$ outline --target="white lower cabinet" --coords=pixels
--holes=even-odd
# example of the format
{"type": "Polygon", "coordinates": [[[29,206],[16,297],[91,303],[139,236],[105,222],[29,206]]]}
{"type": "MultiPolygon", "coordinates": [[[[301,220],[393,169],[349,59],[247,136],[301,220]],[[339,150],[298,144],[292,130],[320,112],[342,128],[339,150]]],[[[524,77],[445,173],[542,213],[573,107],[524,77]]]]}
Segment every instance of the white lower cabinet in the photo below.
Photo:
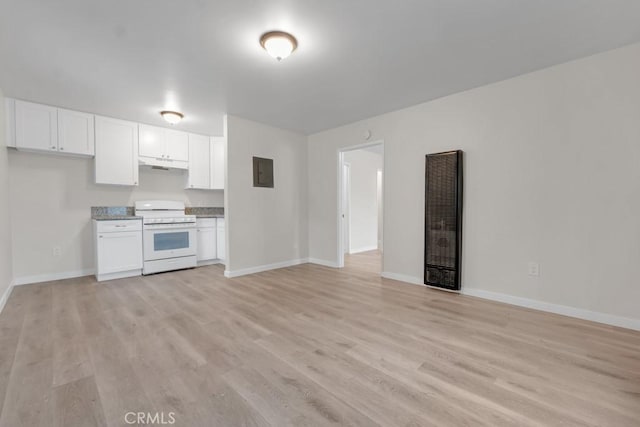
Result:
{"type": "Polygon", "coordinates": [[[198,262],[211,261],[217,259],[217,237],[216,218],[203,218],[201,219],[197,219],[197,258],[198,262]]]}
{"type": "Polygon", "coordinates": [[[218,218],[217,221],[217,243],[216,241],[217,247],[217,257],[222,261],[226,260],[226,248],[225,225],[225,218],[218,218]]]}
{"type": "Polygon", "coordinates": [[[95,251],[96,263],[96,279],[101,281],[142,275],[143,261],[142,220],[128,220],[98,221],[94,220],[95,251]]]}

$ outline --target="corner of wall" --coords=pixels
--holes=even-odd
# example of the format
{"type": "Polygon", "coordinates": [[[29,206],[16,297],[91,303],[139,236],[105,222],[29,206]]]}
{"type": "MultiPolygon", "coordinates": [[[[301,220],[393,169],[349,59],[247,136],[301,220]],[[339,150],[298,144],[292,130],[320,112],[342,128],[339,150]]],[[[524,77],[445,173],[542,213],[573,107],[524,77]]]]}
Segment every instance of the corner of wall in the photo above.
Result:
{"type": "Polygon", "coordinates": [[[3,309],[8,299],[13,287],[13,272],[11,226],[9,188],[8,151],[5,130],[5,99],[2,89],[0,89],[0,228],[0,311],[3,309]]]}

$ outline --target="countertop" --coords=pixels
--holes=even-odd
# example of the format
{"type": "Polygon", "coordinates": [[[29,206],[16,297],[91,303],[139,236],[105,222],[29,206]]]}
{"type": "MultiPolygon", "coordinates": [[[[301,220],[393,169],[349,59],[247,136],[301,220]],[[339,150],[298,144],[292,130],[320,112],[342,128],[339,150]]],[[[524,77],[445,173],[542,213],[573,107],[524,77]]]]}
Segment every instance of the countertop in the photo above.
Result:
{"type": "Polygon", "coordinates": [[[142,216],[120,215],[94,215],[93,214],[92,219],[98,221],[123,220],[142,220],[142,216]]]}
{"type": "MultiPolygon", "coordinates": [[[[91,207],[91,218],[98,221],[121,220],[139,220],[143,217],[135,215],[135,208],[132,206],[114,206],[110,207],[91,207]]],[[[224,218],[224,208],[220,207],[185,207],[185,214],[190,215],[194,215],[198,218],[224,218]]]]}

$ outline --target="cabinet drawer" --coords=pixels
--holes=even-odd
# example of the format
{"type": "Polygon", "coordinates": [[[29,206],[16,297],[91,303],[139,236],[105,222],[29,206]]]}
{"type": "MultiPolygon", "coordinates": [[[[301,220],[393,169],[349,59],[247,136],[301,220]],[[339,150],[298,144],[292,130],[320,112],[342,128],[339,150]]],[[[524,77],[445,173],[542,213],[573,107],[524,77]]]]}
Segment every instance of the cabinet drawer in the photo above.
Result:
{"type": "Polygon", "coordinates": [[[118,232],[129,231],[142,231],[142,220],[107,220],[105,221],[97,221],[97,232],[100,233],[118,232]]]}
{"type": "Polygon", "coordinates": [[[197,218],[196,223],[198,228],[215,228],[217,223],[217,219],[215,218],[197,218]]]}

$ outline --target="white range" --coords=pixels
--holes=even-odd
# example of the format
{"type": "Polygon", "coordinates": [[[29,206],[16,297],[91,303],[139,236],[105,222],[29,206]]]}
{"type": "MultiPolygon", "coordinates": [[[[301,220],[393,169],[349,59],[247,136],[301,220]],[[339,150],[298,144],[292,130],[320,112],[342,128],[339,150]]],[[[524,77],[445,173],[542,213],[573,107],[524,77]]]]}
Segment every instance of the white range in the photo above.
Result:
{"type": "Polygon", "coordinates": [[[174,270],[197,267],[196,215],[185,215],[185,206],[183,202],[173,201],[140,201],[135,203],[135,215],[143,217],[143,275],[174,270]]]}

